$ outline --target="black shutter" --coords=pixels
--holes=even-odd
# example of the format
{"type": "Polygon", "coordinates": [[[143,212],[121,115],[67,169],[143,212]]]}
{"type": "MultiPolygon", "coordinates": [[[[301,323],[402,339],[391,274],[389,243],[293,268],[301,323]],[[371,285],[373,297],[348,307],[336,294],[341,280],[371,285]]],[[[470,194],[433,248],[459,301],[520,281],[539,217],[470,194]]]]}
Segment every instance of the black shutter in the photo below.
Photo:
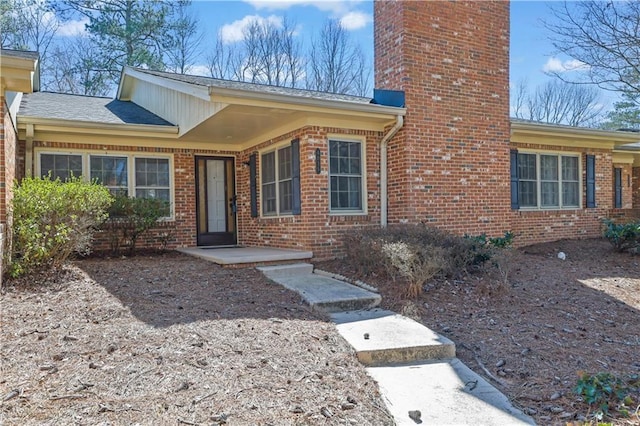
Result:
{"type": "Polygon", "coordinates": [[[615,208],[622,208],[622,168],[614,168],[615,191],[615,208]]]}
{"type": "Polygon", "coordinates": [[[249,161],[250,181],[250,193],[251,213],[251,217],[258,217],[257,189],[257,154],[255,153],[250,155],[249,161]]]}
{"type": "Polygon", "coordinates": [[[513,149],[510,152],[510,165],[511,187],[511,209],[515,210],[519,209],[519,198],[518,196],[519,192],[518,185],[519,187],[518,164],[518,151],[513,149]]]}
{"type": "Polygon", "coordinates": [[[291,141],[292,163],[292,215],[301,215],[301,197],[300,174],[300,146],[299,139],[295,139],[291,141]]]}
{"type": "Polygon", "coordinates": [[[595,155],[586,155],[586,204],[587,208],[596,208],[595,191],[595,155]]]}

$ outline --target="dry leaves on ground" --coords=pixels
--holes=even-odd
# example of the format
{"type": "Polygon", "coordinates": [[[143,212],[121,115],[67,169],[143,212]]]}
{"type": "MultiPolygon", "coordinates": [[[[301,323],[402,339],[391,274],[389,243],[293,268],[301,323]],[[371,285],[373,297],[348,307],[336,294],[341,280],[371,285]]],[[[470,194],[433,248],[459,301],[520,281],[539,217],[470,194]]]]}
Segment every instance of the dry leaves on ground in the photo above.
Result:
{"type": "Polygon", "coordinates": [[[244,425],[349,424],[394,424],[380,399],[377,387],[356,360],[350,347],[337,333],[334,326],[302,303],[299,296],[274,284],[252,269],[225,270],[208,262],[170,252],[160,256],[119,259],[89,259],[76,262],[60,275],[39,278],[44,282],[34,283],[33,278],[12,283],[0,297],[1,322],[0,327],[0,418],[5,425],[78,424],[206,425],[219,424],[244,425]]]}
{"type": "MultiPolygon", "coordinates": [[[[491,269],[456,280],[430,282],[421,298],[415,301],[403,298],[404,284],[381,278],[356,276],[343,261],[322,263],[321,268],[363,280],[380,288],[383,297],[382,306],[411,316],[455,342],[458,356],[467,365],[486,378],[541,425],[563,425],[589,416],[589,407],[572,392],[581,372],[591,373],[607,372],[619,375],[640,374],[640,256],[614,252],[606,240],[567,240],[515,250],[511,256],[507,284],[503,283],[504,274],[491,269]],[[566,260],[558,259],[558,252],[566,253],[566,260]]],[[[640,425],[640,416],[629,419],[618,419],[613,422],[622,425],[640,425]]]]}

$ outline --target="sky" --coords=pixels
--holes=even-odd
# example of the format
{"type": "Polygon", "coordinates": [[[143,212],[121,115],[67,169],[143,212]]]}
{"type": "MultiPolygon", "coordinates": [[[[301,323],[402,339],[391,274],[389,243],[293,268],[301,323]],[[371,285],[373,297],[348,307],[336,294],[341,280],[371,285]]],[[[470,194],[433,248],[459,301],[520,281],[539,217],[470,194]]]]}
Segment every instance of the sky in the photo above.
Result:
{"type": "MultiPolygon", "coordinates": [[[[354,39],[359,42],[369,60],[373,63],[373,0],[237,0],[231,1],[193,0],[193,12],[199,20],[204,33],[202,49],[211,49],[219,36],[226,44],[240,41],[242,37],[242,29],[252,21],[270,21],[277,24],[285,18],[296,25],[298,35],[306,45],[310,44],[311,39],[319,30],[327,18],[338,19],[354,39]]],[[[557,54],[549,40],[549,35],[542,22],[553,19],[550,8],[560,3],[549,1],[528,1],[516,0],[511,2],[510,67],[510,79],[512,87],[521,81],[525,81],[531,90],[553,78],[548,75],[549,71],[572,73],[580,72],[578,64],[568,58],[557,54]]],[[[206,61],[203,54],[200,63],[190,71],[195,74],[204,74],[206,61]]],[[[603,93],[603,103],[610,105],[614,100],[613,95],[603,93]]],[[[74,32],[73,24],[68,22],[69,32],[74,32]]]]}

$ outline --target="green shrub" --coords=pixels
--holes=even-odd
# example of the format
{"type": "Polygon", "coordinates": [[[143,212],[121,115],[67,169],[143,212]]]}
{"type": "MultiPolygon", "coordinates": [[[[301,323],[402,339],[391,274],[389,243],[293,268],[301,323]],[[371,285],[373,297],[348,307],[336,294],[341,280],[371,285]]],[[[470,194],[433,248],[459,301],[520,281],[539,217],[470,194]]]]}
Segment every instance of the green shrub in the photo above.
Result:
{"type": "Polygon", "coordinates": [[[624,417],[629,417],[629,409],[635,408],[640,401],[640,376],[637,374],[633,374],[626,377],[619,377],[609,373],[602,372],[595,375],[590,375],[585,373],[581,373],[573,392],[582,397],[585,402],[596,409],[596,415],[601,418],[604,415],[609,415],[612,408],[620,415],[624,417]]]}
{"type": "Polygon", "coordinates": [[[640,221],[616,224],[610,219],[603,220],[604,228],[603,236],[611,243],[615,250],[621,252],[635,250],[640,246],[640,221]]]}
{"type": "Polygon", "coordinates": [[[106,209],[111,202],[112,197],[106,187],[77,178],[72,178],[65,182],[46,178],[25,178],[15,189],[12,203],[13,213],[13,254],[8,273],[14,277],[32,272],[43,267],[59,267],[75,252],[86,255],[90,250],[93,235],[97,226],[107,218],[106,209]]]}
{"type": "Polygon", "coordinates": [[[169,216],[170,212],[170,207],[168,202],[158,199],[129,197],[124,195],[117,195],[109,208],[109,219],[102,228],[109,232],[110,238],[111,249],[114,254],[118,254],[123,246],[128,248],[129,254],[134,254],[139,237],[150,229],[157,227],[159,219],[169,216]]]}

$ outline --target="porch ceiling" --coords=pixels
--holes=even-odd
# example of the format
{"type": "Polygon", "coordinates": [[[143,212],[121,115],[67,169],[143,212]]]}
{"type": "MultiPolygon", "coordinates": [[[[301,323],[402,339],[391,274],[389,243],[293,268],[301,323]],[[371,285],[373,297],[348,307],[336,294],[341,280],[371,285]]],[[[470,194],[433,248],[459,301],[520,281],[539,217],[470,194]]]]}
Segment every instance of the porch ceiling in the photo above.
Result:
{"type": "Polygon", "coordinates": [[[225,107],[197,125],[180,137],[180,140],[191,142],[209,142],[219,145],[228,145],[230,150],[242,150],[267,140],[304,126],[313,125],[354,129],[381,131],[396,119],[392,114],[387,116],[351,113],[343,111],[306,111],[299,108],[295,109],[288,107],[229,104],[225,107]]]}

